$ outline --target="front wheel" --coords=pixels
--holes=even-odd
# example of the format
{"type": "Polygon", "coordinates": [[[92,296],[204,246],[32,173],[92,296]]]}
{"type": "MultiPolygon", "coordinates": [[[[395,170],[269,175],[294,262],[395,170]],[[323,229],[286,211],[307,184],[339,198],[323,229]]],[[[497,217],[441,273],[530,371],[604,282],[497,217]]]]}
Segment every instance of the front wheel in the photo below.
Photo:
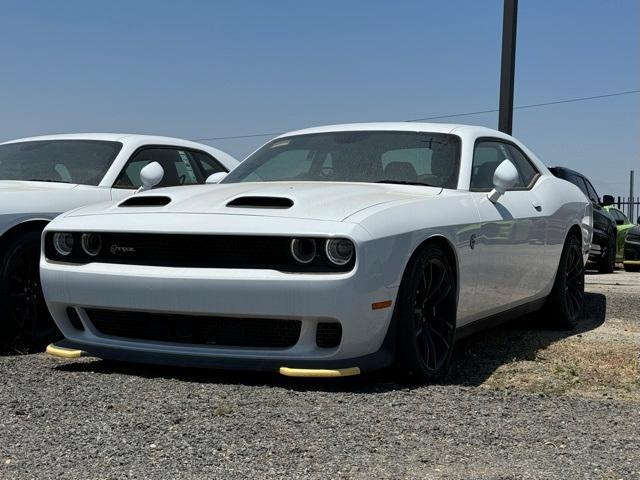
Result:
{"type": "Polygon", "coordinates": [[[615,270],[615,265],[617,248],[616,235],[611,235],[607,244],[605,252],[602,255],[598,264],[598,271],[601,273],[611,273],[615,270]]]}
{"type": "Polygon", "coordinates": [[[456,283],[454,271],[445,253],[439,246],[432,244],[424,247],[413,260],[406,271],[399,292],[397,310],[398,360],[402,370],[410,375],[413,380],[420,382],[441,380],[445,376],[449,366],[454,346],[456,314],[456,283]]]}
{"type": "Polygon", "coordinates": [[[572,329],[576,327],[581,317],[584,295],[584,267],[583,256],[580,241],[576,235],[569,235],[563,248],[553,288],[547,303],[547,315],[553,327],[572,329]]]}
{"type": "Polygon", "coordinates": [[[39,270],[40,248],[40,231],[31,231],[13,239],[8,244],[0,266],[0,340],[2,348],[23,348],[29,351],[42,351],[49,342],[59,339],[61,335],[54,323],[48,311],[41,288],[39,270]]]}

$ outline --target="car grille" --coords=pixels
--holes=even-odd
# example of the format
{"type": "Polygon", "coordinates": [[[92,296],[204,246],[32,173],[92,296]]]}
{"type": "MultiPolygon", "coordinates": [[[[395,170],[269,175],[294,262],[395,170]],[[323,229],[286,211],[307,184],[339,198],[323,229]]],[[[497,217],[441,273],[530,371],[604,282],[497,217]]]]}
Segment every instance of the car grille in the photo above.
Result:
{"type": "Polygon", "coordinates": [[[288,348],[296,344],[299,338],[301,329],[301,321],[297,320],[219,317],[121,311],[97,309],[86,309],[87,316],[93,325],[101,334],[132,339],[206,345],[267,348],[288,348]]]}
{"type": "Polygon", "coordinates": [[[79,264],[94,262],[118,264],[172,267],[203,268],[271,269],[286,272],[320,273],[325,272],[345,272],[354,269],[355,257],[345,265],[335,265],[330,263],[326,256],[319,253],[310,264],[301,264],[295,261],[291,253],[291,238],[283,236],[221,235],[100,232],[101,248],[98,254],[90,257],[80,251],[80,233],[75,234],[75,246],[73,252],[65,258],[55,252],[52,240],[54,232],[47,232],[45,246],[45,254],[48,259],[79,264]]]}

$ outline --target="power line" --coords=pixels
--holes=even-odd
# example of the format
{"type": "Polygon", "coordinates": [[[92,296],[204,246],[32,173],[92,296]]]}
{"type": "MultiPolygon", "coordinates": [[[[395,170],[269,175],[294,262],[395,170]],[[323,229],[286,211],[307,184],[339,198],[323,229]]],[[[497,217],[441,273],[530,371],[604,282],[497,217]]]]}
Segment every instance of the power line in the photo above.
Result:
{"type": "MultiPolygon", "coordinates": [[[[640,90],[634,90],[630,91],[620,92],[614,93],[594,96],[569,99],[525,105],[515,106],[514,109],[523,109],[539,107],[553,105],[570,103],[605,98],[631,94],[640,93],[640,90]]],[[[498,108],[489,110],[462,113],[458,114],[451,114],[427,117],[423,118],[408,120],[409,121],[420,121],[455,117],[498,112],[498,108]]]]}
{"type": "MultiPolygon", "coordinates": [[[[585,101],[640,93],[640,90],[631,90],[600,95],[568,99],[516,106],[513,109],[522,109],[535,108],[547,106],[585,101]]],[[[499,112],[498,108],[469,112],[431,116],[407,120],[407,122],[414,122],[476,115],[499,112]]],[[[220,140],[239,139],[272,136],[280,135],[286,132],[272,132],[268,133],[261,133],[215,137],[208,138],[192,139],[194,141],[202,142],[220,140]]]]}

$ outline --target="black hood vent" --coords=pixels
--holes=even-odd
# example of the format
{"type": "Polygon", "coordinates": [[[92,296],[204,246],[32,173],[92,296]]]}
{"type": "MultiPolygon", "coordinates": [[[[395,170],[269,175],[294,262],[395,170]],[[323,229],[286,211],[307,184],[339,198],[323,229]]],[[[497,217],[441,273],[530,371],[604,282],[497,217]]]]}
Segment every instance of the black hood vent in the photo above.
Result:
{"type": "Polygon", "coordinates": [[[151,207],[166,206],[171,202],[171,198],[166,196],[132,196],[119,204],[119,207],[151,207]]]}
{"type": "Polygon", "coordinates": [[[247,208],[262,208],[283,209],[287,209],[292,207],[294,203],[291,199],[284,197],[251,196],[242,196],[234,199],[227,204],[226,207],[247,208]]]}

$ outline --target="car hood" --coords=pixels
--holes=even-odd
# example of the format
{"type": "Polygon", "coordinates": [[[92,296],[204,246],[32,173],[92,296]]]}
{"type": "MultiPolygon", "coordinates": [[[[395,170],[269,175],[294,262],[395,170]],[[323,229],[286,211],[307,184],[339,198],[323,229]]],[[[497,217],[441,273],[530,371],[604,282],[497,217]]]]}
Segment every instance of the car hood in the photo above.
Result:
{"type": "Polygon", "coordinates": [[[49,192],[47,191],[56,192],[63,191],[75,188],[77,184],[65,183],[30,181],[7,180],[0,180],[0,194],[6,193],[25,192],[33,193],[36,192],[49,192]]]}
{"type": "Polygon", "coordinates": [[[261,182],[195,186],[158,189],[135,195],[135,205],[125,206],[133,197],[107,208],[87,207],[70,213],[69,216],[108,214],[156,213],[189,214],[217,214],[283,217],[318,220],[341,221],[359,211],[373,206],[396,201],[408,201],[438,195],[442,189],[433,187],[383,184],[312,182],[261,182]],[[144,205],[145,200],[160,196],[169,197],[169,203],[163,206],[144,205]],[[281,205],[273,206],[274,202],[281,205]]]}
{"type": "Polygon", "coordinates": [[[56,215],[71,209],[91,203],[102,202],[110,199],[109,190],[75,184],[40,182],[20,181],[0,180],[0,215],[19,215],[36,213],[48,216],[56,215]]]}

